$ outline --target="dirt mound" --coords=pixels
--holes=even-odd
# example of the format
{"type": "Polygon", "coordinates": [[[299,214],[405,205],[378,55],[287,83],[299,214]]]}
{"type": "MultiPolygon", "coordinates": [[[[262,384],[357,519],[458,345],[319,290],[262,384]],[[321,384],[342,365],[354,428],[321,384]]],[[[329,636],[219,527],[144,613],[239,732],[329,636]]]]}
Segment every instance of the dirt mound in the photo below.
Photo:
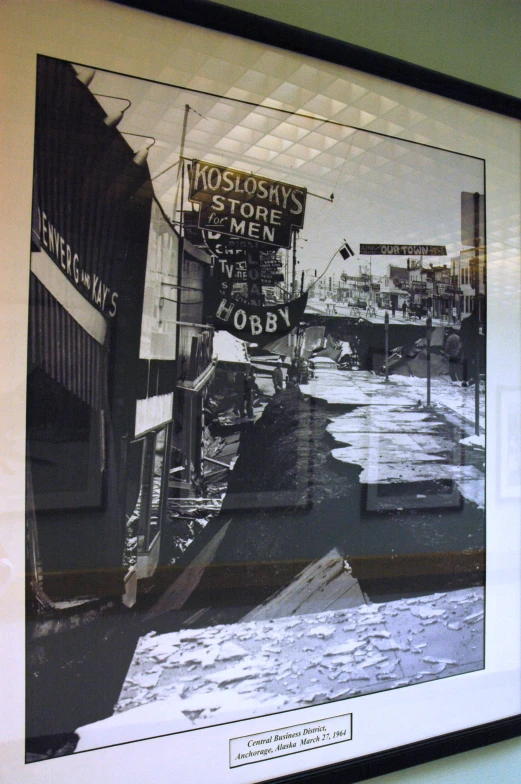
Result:
{"type": "MultiPolygon", "coordinates": [[[[296,506],[309,505],[328,498],[337,498],[350,492],[359,472],[356,468],[351,482],[346,481],[346,471],[342,465],[332,465],[330,459],[331,440],[325,429],[331,417],[335,415],[335,407],[329,406],[323,401],[304,396],[298,388],[281,392],[271,400],[255,425],[242,435],[238,460],[230,477],[227,495],[223,505],[223,513],[234,507],[234,494],[240,493],[269,494],[269,506],[276,506],[276,495],[281,494],[281,506],[288,506],[288,494],[291,490],[295,493],[292,505],[296,506]]],[[[346,413],[345,405],[338,413],[346,413]]],[[[263,505],[261,496],[258,505],[263,505]]]]}

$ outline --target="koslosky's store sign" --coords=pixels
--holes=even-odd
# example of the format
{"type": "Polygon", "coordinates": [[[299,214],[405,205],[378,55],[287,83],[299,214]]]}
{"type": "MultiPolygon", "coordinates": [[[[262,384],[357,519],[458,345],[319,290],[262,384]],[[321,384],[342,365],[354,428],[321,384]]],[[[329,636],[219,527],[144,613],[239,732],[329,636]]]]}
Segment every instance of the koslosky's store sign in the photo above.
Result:
{"type": "Polygon", "coordinates": [[[291,247],[292,231],[303,228],[307,191],[303,188],[199,160],[192,160],[190,175],[189,200],[199,205],[199,228],[210,231],[287,248],[291,247]]]}

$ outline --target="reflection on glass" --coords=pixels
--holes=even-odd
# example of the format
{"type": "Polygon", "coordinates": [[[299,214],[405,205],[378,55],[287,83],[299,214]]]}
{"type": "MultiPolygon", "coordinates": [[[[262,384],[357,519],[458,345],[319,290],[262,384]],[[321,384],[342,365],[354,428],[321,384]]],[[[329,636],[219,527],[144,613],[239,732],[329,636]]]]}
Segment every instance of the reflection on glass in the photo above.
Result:
{"type": "Polygon", "coordinates": [[[91,89],[74,65],[39,57],[28,386],[28,534],[30,570],[27,660],[28,760],[321,704],[477,670],[484,666],[484,485],[486,250],[483,238],[484,160],[346,124],[355,110],[340,93],[334,121],[239,100],[98,71],[91,89]],[[117,128],[106,122],[112,96],[126,96],[130,104],[117,128]],[[469,224],[462,235],[463,201],[469,224]]]}

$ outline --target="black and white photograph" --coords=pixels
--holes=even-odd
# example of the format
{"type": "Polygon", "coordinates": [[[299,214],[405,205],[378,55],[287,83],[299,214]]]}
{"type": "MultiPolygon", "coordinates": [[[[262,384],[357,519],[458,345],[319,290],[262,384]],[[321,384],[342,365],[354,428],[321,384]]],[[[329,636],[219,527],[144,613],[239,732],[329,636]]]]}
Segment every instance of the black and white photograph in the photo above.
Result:
{"type": "Polygon", "coordinates": [[[344,78],[266,47],[255,62],[234,62],[223,44],[221,58],[201,63],[188,84],[178,88],[168,69],[156,82],[42,54],[37,59],[27,364],[26,474],[27,544],[26,629],[26,762],[34,763],[100,748],[270,715],[274,729],[281,714],[320,705],[336,716],[350,713],[353,698],[458,677],[485,668],[485,430],[487,295],[486,161],[455,148],[433,146],[421,126],[432,121],[426,101],[394,102],[367,75],[350,70],[344,78]],[[403,128],[414,127],[414,140],[403,139],[403,128]]]}

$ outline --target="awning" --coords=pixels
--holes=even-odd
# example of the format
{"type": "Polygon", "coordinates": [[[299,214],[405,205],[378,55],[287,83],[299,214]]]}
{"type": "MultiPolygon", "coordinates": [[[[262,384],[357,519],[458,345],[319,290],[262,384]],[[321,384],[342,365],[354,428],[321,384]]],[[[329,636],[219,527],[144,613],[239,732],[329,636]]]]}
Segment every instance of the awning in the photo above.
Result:
{"type": "Polygon", "coordinates": [[[213,358],[222,363],[233,363],[248,366],[250,363],[250,358],[248,354],[247,346],[245,342],[225,331],[217,331],[214,336],[213,341],[213,358]]]}

